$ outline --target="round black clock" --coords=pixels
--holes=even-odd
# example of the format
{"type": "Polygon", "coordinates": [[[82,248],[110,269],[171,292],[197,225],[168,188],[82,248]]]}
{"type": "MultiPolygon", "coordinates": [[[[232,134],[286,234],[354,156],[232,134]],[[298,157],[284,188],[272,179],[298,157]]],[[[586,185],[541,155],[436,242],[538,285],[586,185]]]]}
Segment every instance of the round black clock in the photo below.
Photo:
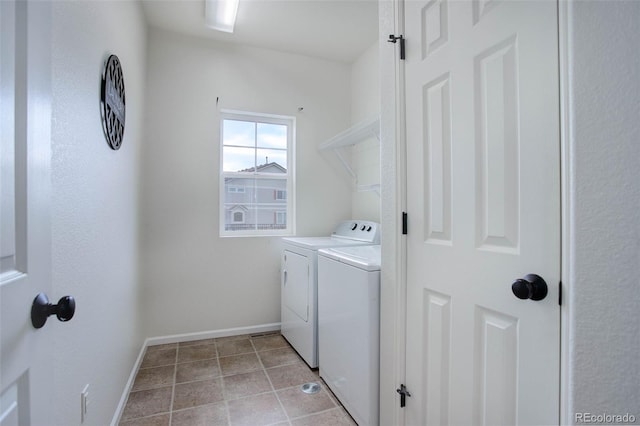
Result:
{"type": "Polygon", "coordinates": [[[124,80],[120,61],[116,55],[110,55],[106,62],[102,76],[101,93],[101,112],[103,128],[106,139],[110,147],[114,150],[118,150],[121,146],[124,134],[126,109],[124,80]]]}

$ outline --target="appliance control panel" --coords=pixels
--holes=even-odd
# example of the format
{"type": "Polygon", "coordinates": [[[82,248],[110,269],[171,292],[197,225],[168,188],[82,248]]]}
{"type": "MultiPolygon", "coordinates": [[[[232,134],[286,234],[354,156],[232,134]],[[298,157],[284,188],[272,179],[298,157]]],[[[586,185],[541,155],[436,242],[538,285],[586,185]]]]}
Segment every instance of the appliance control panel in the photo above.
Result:
{"type": "Polygon", "coordinates": [[[332,235],[334,237],[349,239],[367,242],[374,244],[379,244],[380,240],[380,224],[375,222],[360,220],[343,221],[338,225],[332,235]]]}

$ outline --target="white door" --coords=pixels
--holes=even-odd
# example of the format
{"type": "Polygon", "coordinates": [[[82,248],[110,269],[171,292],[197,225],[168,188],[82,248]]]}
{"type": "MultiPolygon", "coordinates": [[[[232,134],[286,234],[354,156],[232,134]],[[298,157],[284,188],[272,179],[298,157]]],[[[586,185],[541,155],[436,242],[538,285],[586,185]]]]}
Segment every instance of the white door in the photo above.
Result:
{"type": "Polygon", "coordinates": [[[32,326],[30,316],[32,301],[39,292],[49,293],[51,278],[49,205],[50,189],[50,53],[50,34],[51,14],[49,1],[1,0],[0,5],[0,154],[1,158],[0,259],[0,425],[46,425],[51,423],[53,388],[51,362],[52,352],[51,323],[38,331],[32,326]]]}
{"type": "Polygon", "coordinates": [[[559,354],[560,207],[557,6],[555,1],[409,0],[405,1],[406,53],[407,197],[408,218],[407,257],[407,387],[412,396],[407,399],[407,424],[454,425],[543,425],[559,423],[559,354]],[[532,273],[542,276],[548,285],[548,296],[539,301],[517,299],[512,291],[512,282],[532,273]]]}

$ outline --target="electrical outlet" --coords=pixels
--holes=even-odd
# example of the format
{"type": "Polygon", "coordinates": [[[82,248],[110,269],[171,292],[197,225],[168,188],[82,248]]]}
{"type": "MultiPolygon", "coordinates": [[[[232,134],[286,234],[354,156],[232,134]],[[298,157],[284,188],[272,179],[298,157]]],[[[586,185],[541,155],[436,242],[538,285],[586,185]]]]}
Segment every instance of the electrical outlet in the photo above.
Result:
{"type": "Polygon", "coordinates": [[[81,424],[84,423],[88,413],[89,397],[89,384],[87,384],[84,388],[81,393],[81,424]]]}

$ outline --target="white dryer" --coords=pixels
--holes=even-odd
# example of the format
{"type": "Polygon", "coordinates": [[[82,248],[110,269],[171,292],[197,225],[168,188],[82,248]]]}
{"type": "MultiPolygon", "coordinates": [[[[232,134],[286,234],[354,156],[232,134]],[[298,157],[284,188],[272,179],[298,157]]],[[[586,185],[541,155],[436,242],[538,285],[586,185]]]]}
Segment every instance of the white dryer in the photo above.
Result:
{"type": "Polygon", "coordinates": [[[331,236],[321,237],[291,237],[283,238],[284,247],[281,262],[281,333],[312,369],[318,367],[317,284],[317,254],[319,249],[335,247],[361,246],[379,244],[380,237],[379,224],[374,222],[357,220],[341,222],[331,236]]]}
{"type": "Polygon", "coordinates": [[[377,426],[379,417],[379,343],[380,275],[381,253],[379,244],[362,247],[331,248],[318,251],[318,291],[319,351],[320,375],[343,405],[360,426],[377,426]]]}

